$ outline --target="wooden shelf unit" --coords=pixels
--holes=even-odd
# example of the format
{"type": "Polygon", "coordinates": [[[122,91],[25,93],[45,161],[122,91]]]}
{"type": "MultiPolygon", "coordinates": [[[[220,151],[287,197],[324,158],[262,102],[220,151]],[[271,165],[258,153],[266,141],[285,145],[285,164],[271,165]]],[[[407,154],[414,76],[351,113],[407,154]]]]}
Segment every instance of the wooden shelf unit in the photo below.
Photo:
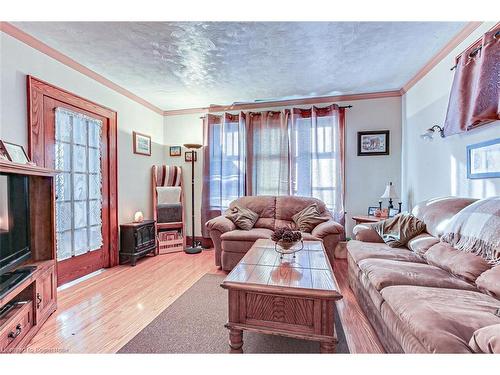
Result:
{"type": "Polygon", "coordinates": [[[181,190],[180,199],[180,203],[182,207],[182,216],[180,222],[174,222],[158,223],[158,208],[157,179],[158,167],[153,165],[152,170],[152,193],[153,219],[156,223],[155,230],[156,231],[157,245],[155,255],[157,255],[183,251],[186,247],[186,243],[184,199],[184,192],[182,178],[180,185],[181,190]],[[170,232],[175,230],[178,234],[177,238],[168,240],[163,238],[165,232],[170,232]]]}
{"type": "Polygon", "coordinates": [[[0,319],[0,353],[13,353],[25,351],[28,344],[41,327],[57,307],[57,279],[56,256],[55,223],[55,194],[54,179],[56,172],[52,170],[31,165],[24,165],[0,160],[0,173],[24,175],[28,177],[30,214],[30,238],[31,258],[18,268],[31,266],[35,269],[28,277],[0,299],[0,308],[12,302],[17,303],[13,309],[0,319]]]}

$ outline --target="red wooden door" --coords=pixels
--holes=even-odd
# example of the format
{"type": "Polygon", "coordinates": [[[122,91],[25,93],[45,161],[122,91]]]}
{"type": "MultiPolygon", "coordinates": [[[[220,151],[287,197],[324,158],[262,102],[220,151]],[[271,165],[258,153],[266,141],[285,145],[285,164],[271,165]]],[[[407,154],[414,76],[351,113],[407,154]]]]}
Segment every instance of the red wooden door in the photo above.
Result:
{"type": "MultiPolygon", "coordinates": [[[[55,149],[57,144],[61,143],[55,133],[56,108],[86,116],[93,121],[99,120],[102,126],[100,136],[94,136],[92,147],[100,148],[99,158],[95,157],[93,166],[100,166],[102,184],[99,186],[100,190],[92,190],[93,198],[99,197],[100,203],[100,215],[94,215],[91,219],[100,218],[101,230],[97,231],[94,222],[90,222],[87,234],[93,229],[92,236],[99,234],[99,241],[82,253],[84,247],[79,245],[79,251],[74,254],[62,256],[57,265],[57,284],[60,285],[104,267],[112,267],[118,264],[118,234],[117,183],[117,112],[40,80],[31,76],[27,76],[28,106],[28,136],[29,156],[38,166],[54,167],[56,160],[60,163],[60,153],[56,159],[55,149]]],[[[70,212],[68,221],[75,219],[70,212]]],[[[67,169],[67,165],[62,167],[58,164],[59,169],[67,169]]],[[[60,241],[60,234],[60,230],[57,234],[60,241]]],[[[86,151],[89,156],[91,151],[86,151]]],[[[89,175],[93,171],[87,171],[89,175]]],[[[76,244],[81,245],[79,240],[76,244]]],[[[91,238],[89,234],[89,243],[91,238]]]]}
{"type": "Polygon", "coordinates": [[[60,190],[56,199],[56,207],[57,259],[58,285],[78,278],[108,266],[109,260],[109,184],[109,160],[108,119],[102,116],[51,98],[46,98],[44,102],[45,146],[45,166],[61,171],[56,179],[56,190],[60,190]],[[102,182],[99,197],[95,196],[91,199],[91,190],[97,190],[91,186],[90,180],[96,180],[97,173],[89,173],[91,163],[88,156],[89,152],[76,153],[74,149],[91,150],[98,150],[85,145],[85,137],[88,142],[90,132],[88,128],[82,129],[87,125],[87,121],[75,121],[69,126],[69,132],[66,139],[61,141],[56,134],[56,118],[60,112],[86,116],[90,119],[101,121],[101,134],[99,142],[100,152],[100,162],[98,166],[102,182]],[[91,226],[91,206],[100,205],[100,226],[91,226]],[[100,247],[90,249],[91,234],[101,229],[102,243],[100,247]],[[75,134],[84,132],[83,141],[73,142],[75,134]],[[65,187],[57,189],[59,178],[64,182],[65,187]],[[80,190],[76,185],[78,181],[82,182],[80,190]],[[75,164],[81,164],[80,169],[75,169],[75,164]],[[66,208],[59,210],[59,205],[66,208]],[[79,158],[87,160],[74,160],[79,158]],[[60,156],[55,156],[58,151],[60,156]]]}

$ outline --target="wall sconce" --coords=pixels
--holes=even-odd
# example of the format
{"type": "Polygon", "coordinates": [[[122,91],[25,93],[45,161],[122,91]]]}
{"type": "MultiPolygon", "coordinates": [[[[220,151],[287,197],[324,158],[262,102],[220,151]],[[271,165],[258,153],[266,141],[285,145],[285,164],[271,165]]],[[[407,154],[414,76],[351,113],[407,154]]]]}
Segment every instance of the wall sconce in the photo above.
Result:
{"type": "Polygon", "coordinates": [[[426,132],[420,135],[421,138],[425,140],[432,141],[435,133],[438,132],[439,132],[441,138],[443,138],[445,137],[444,132],[444,128],[441,127],[437,125],[435,125],[430,128],[426,130],[426,132]]]}

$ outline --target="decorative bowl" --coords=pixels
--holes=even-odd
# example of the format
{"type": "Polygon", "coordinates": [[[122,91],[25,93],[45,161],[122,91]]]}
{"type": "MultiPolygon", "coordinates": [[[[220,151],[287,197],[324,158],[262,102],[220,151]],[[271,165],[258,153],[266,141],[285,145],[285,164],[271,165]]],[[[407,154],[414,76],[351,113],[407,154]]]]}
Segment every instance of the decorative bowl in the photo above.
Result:
{"type": "Polygon", "coordinates": [[[275,251],[281,254],[282,259],[283,255],[290,254],[294,254],[299,251],[303,250],[303,240],[295,241],[286,241],[280,240],[276,242],[275,243],[275,251]],[[297,245],[299,246],[294,246],[297,245]]]}

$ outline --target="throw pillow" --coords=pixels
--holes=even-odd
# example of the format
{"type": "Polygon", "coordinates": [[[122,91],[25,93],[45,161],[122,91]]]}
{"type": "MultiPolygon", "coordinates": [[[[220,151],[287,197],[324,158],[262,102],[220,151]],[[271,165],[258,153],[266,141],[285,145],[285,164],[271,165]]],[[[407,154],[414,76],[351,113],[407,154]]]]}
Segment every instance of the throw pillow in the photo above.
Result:
{"type": "Polygon", "coordinates": [[[496,265],[500,264],[500,196],[486,198],[471,204],[460,211],[454,216],[445,228],[441,241],[448,243],[457,249],[466,252],[478,255],[485,259],[489,264],[496,265]]]}
{"type": "Polygon", "coordinates": [[[421,233],[425,230],[425,223],[416,217],[410,214],[399,214],[392,218],[373,224],[372,227],[375,230],[388,246],[395,248],[396,247],[401,247],[407,244],[407,242],[421,233]]]}
{"type": "Polygon", "coordinates": [[[317,205],[318,204],[313,203],[302,210],[296,214],[292,216],[292,220],[294,221],[301,232],[305,232],[310,233],[317,225],[330,219],[330,217],[322,216],[317,205]]]}
{"type": "Polygon", "coordinates": [[[253,211],[247,208],[238,205],[234,205],[227,210],[224,216],[229,219],[239,228],[243,230],[248,230],[252,229],[259,217],[259,215],[253,211]]]}

